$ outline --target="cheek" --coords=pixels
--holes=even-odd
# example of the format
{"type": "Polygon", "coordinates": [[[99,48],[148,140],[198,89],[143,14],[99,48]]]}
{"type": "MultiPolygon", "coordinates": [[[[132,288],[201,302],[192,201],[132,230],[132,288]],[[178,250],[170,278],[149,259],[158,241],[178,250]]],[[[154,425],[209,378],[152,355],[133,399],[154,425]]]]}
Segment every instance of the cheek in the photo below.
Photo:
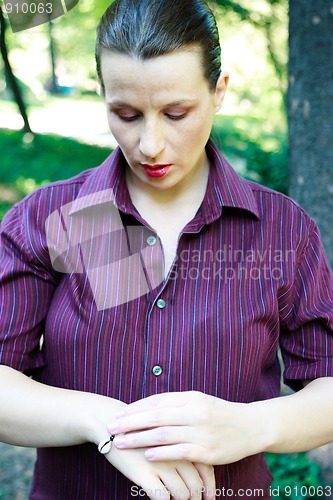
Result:
{"type": "Polygon", "coordinates": [[[108,122],[110,130],[117,142],[122,149],[130,149],[133,145],[135,141],[135,133],[133,129],[125,125],[120,122],[108,117],[108,122]]]}
{"type": "Polygon", "coordinates": [[[206,122],[207,121],[199,120],[197,121],[192,121],[191,126],[187,127],[182,136],[183,137],[179,137],[179,142],[186,144],[189,149],[193,151],[200,150],[205,146],[208,140],[211,130],[211,124],[206,122]]]}

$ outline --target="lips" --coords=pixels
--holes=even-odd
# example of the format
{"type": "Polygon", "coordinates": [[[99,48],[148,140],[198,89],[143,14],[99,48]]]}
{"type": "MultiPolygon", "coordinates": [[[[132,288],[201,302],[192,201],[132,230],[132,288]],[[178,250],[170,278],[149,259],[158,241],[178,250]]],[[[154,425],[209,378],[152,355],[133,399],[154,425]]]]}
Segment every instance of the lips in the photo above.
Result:
{"type": "Polygon", "coordinates": [[[150,177],[158,178],[163,177],[167,174],[172,165],[170,164],[155,164],[157,165],[141,164],[144,169],[147,175],[150,177]]]}

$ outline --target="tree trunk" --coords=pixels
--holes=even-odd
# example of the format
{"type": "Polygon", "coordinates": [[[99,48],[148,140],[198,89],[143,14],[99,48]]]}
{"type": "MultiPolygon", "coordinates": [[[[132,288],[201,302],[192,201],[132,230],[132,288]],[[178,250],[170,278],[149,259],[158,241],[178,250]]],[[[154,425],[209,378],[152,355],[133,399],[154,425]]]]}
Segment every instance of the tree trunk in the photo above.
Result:
{"type": "Polygon", "coordinates": [[[288,116],[289,120],[290,172],[290,195],[304,207],[318,223],[322,238],[332,266],[333,264],[333,35],[333,0],[289,0],[290,10],[290,42],[288,116]]]}
{"type": "Polygon", "coordinates": [[[52,22],[50,19],[48,23],[49,33],[49,48],[50,52],[51,70],[51,80],[50,87],[49,89],[50,93],[54,94],[58,93],[59,88],[56,73],[56,55],[55,44],[53,34],[53,27],[52,22]]]}
{"type": "Polygon", "coordinates": [[[1,28],[0,39],[0,45],[1,53],[4,63],[6,75],[14,96],[16,102],[24,122],[24,131],[28,133],[32,133],[29,122],[26,110],[17,81],[11,67],[8,57],[8,52],[6,44],[5,34],[6,30],[6,23],[1,6],[0,7],[0,24],[1,28]]]}

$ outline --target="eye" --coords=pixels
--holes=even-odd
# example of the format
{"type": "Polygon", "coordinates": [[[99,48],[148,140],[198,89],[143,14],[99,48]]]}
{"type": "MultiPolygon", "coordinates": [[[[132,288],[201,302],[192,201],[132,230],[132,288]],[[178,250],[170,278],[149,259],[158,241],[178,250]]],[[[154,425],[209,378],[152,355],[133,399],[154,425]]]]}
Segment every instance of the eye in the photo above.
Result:
{"type": "Polygon", "coordinates": [[[184,119],[187,115],[187,113],[180,113],[182,114],[174,113],[165,113],[165,117],[166,115],[170,120],[177,121],[184,119]]]}
{"type": "Polygon", "coordinates": [[[134,121],[139,118],[139,115],[135,114],[124,114],[118,113],[117,115],[119,119],[126,122],[130,122],[134,121]]]}
{"type": "Polygon", "coordinates": [[[188,114],[188,109],[182,106],[171,106],[164,109],[164,113],[167,118],[174,121],[178,121],[184,119],[188,114]]]}
{"type": "Polygon", "coordinates": [[[140,117],[140,113],[136,110],[131,108],[114,106],[111,105],[109,108],[109,112],[122,121],[126,122],[130,122],[134,121],[140,117]]]}

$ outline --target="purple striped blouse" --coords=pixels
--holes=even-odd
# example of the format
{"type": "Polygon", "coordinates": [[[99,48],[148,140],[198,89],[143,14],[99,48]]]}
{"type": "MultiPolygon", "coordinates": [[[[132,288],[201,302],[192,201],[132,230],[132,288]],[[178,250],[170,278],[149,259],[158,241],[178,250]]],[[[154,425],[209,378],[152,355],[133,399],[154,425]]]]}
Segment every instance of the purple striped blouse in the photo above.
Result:
{"type": "MultiPolygon", "coordinates": [[[[159,392],[198,390],[230,401],[250,402],[279,396],[280,386],[279,345],[283,354],[285,382],[297,390],[302,380],[333,375],[333,280],[315,223],[297,204],[285,196],[239,177],[211,143],[207,147],[211,168],[205,199],[195,217],[183,230],[179,238],[177,256],[167,278],[163,279],[163,252],[158,237],[133,207],[125,182],[125,161],[119,148],[100,167],[82,173],[71,179],[40,188],[10,210],[1,225],[0,282],[0,363],[12,366],[49,385],[81,391],[89,391],[131,402],[159,392]]],[[[89,443],[81,446],[39,450],[30,499],[71,500],[128,499],[138,496],[138,491],[99,454],[95,445],[89,443]]],[[[238,489],[260,488],[267,499],[271,476],[261,453],[230,465],[216,467],[217,488],[229,490],[228,498],[238,498],[238,489]]]]}

